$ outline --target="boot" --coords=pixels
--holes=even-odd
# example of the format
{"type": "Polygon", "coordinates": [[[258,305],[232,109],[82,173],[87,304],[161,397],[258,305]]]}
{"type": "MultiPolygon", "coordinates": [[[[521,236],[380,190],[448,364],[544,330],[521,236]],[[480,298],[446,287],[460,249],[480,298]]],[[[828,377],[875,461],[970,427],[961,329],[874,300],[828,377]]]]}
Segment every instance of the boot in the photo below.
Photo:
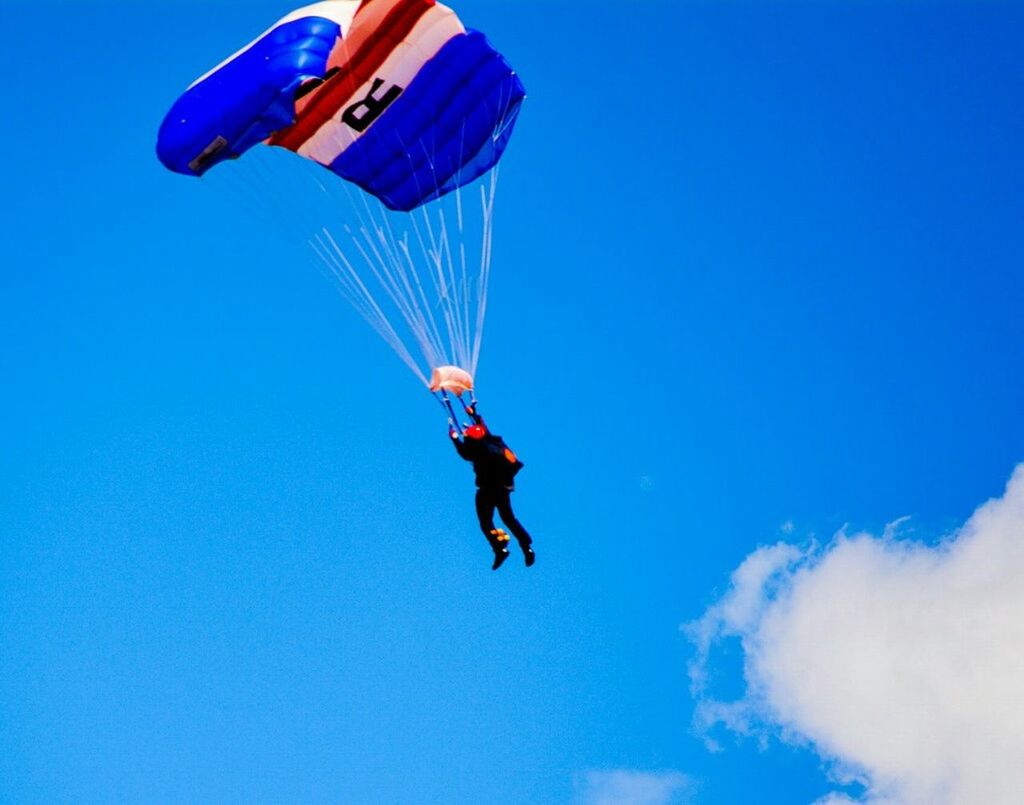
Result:
{"type": "Polygon", "coordinates": [[[531,546],[523,546],[522,550],[526,567],[532,567],[537,559],[534,551],[531,546]]]}
{"type": "Polygon", "coordinates": [[[496,550],[494,561],[492,565],[492,570],[498,570],[505,561],[509,557],[510,553],[507,548],[506,549],[496,550]]]}
{"type": "Polygon", "coordinates": [[[490,532],[489,540],[496,556],[492,566],[492,570],[497,570],[510,555],[508,549],[509,535],[502,529],[495,529],[490,532]]]}

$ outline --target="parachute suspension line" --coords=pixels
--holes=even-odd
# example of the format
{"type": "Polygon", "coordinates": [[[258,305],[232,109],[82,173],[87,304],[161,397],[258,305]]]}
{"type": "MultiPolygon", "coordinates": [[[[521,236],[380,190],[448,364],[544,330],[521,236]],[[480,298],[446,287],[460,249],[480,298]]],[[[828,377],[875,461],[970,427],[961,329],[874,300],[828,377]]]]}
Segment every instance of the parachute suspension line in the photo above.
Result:
{"type": "MultiPolygon", "coordinates": [[[[409,300],[416,310],[418,326],[413,328],[414,334],[419,342],[424,356],[431,368],[445,362],[446,350],[421,282],[415,264],[408,252],[407,239],[406,235],[402,252],[406,259],[404,264],[400,259],[395,261],[409,300]],[[408,275],[411,275],[416,286],[416,293],[413,292],[408,275]],[[408,265],[408,272],[404,269],[408,265]]],[[[399,250],[388,216],[381,204],[381,215],[387,229],[387,234],[396,252],[399,250]]],[[[362,195],[362,202],[368,216],[373,217],[366,196],[362,195]]]]}
{"type": "MultiPolygon", "coordinates": [[[[429,331],[432,336],[436,352],[431,361],[431,368],[437,365],[439,361],[443,360],[446,354],[436,320],[431,311],[431,306],[416,268],[415,262],[412,258],[408,246],[408,233],[405,232],[400,243],[402,256],[406,259],[396,261],[404,283],[412,297],[412,290],[409,280],[410,275],[416,288],[416,293],[422,305],[421,317],[425,324],[429,322],[429,331]]],[[[384,214],[384,221],[387,226],[389,238],[395,243],[394,233],[391,227],[390,219],[384,214]]],[[[399,249],[396,243],[396,251],[399,249]]]]}
{"type": "MultiPolygon", "coordinates": [[[[423,316],[407,285],[403,286],[395,276],[393,260],[385,242],[380,249],[367,226],[364,222],[359,229],[363,241],[355,237],[351,229],[347,228],[348,233],[353,237],[353,241],[378,281],[383,287],[410,328],[414,333],[423,330],[423,316]]],[[[383,241],[379,228],[375,225],[374,233],[383,241]]]]}
{"type": "Polygon", "coordinates": [[[397,336],[386,318],[382,316],[378,305],[372,295],[360,282],[357,274],[349,261],[331,241],[329,233],[319,233],[309,242],[316,254],[328,268],[338,284],[338,291],[375,330],[391,344],[397,336]]]}
{"type": "MultiPolygon", "coordinates": [[[[333,250],[333,254],[337,259],[337,266],[344,266],[353,285],[360,293],[372,312],[372,316],[364,316],[374,328],[414,373],[418,377],[427,385],[428,381],[399,336],[369,290],[334,239],[330,232],[325,227],[323,231],[333,250]]],[[[336,271],[335,275],[340,277],[340,272],[336,271]]]]}
{"type": "MultiPolygon", "coordinates": [[[[379,223],[365,194],[359,193],[359,202],[354,198],[350,189],[343,185],[349,200],[349,210],[354,209],[359,219],[361,239],[350,230],[348,232],[353,244],[367,266],[388,295],[418,343],[424,358],[431,367],[445,363],[448,352],[443,346],[443,342],[409,248],[407,234],[400,240],[396,237],[386,210],[380,207],[381,218],[379,223]]],[[[435,290],[440,298],[443,291],[435,285],[435,290]]]]}
{"type": "MultiPolygon", "coordinates": [[[[443,206],[439,205],[438,209],[443,235],[444,250],[452,293],[449,300],[451,318],[458,324],[458,364],[468,369],[471,374],[475,373],[475,366],[470,365],[471,324],[468,314],[468,300],[465,292],[466,286],[463,276],[456,277],[456,265],[451,246],[449,225],[443,206]]],[[[464,136],[460,135],[460,164],[463,158],[464,136]]],[[[462,228],[458,224],[458,242],[462,242],[462,228]]],[[[431,162],[432,171],[435,165],[431,162]]]]}
{"type": "MultiPolygon", "coordinates": [[[[481,184],[480,189],[483,226],[480,266],[478,278],[478,303],[475,336],[470,364],[472,366],[471,373],[475,375],[480,356],[487,308],[488,291],[491,265],[492,261],[494,205],[499,177],[500,162],[492,167],[487,185],[481,184]]],[[[514,122],[515,114],[511,119],[503,118],[495,128],[491,136],[492,142],[495,146],[514,122]]],[[[505,108],[506,100],[503,93],[501,108],[505,108]]]]}
{"type": "MultiPolygon", "coordinates": [[[[314,252],[327,267],[337,283],[339,292],[373,328],[413,372],[418,377],[426,383],[425,376],[381,307],[327,227],[321,227],[321,232],[316,234],[310,244],[314,252]]],[[[309,176],[319,190],[323,198],[329,202],[333,201],[329,188],[320,180],[319,173],[322,169],[318,166],[310,165],[317,172],[309,171],[309,176]]],[[[301,208],[302,194],[296,194],[297,207],[301,208]]]]}
{"type": "Polygon", "coordinates": [[[424,326],[423,315],[414,298],[399,283],[394,276],[386,260],[375,246],[368,230],[364,226],[359,229],[365,243],[361,242],[350,228],[345,228],[351,238],[354,246],[371,272],[397,309],[408,327],[418,342],[425,357],[430,361],[437,347],[431,342],[430,333],[424,326]]]}
{"type": "Polygon", "coordinates": [[[424,357],[432,367],[442,361],[445,353],[443,342],[413,263],[409,263],[410,271],[406,272],[406,265],[396,253],[401,250],[394,238],[386,213],[382,213],[382,218],[388,230],[378,224],[364,194],[361,198],[367,215],[373,220],[374,226],[382,243],[390,241],[394,267],[398,280],[384,265],[386,275],[390,284],[411,314],[411,319],[407,319],[411,330],[419,343],[424,357]],[[419,292],[414,292],[412,285],[408,279],[411,272],[419,292]]]}
{"type": "MultiPolygon", "coordinates": [[[[459,259],[462,300],[462,319],[465,323],[465,350],[469,353],[472,334],[472,320],[470,316],[470,289],[467,268],[466,253],[464,233],[464,220],[461,196],[461,186],[456,182],[455,200],[458,235],[457,241],[459,250],[459,259]]],[[[460,164],[463,160],[465,155],[465,121],[463,121],[460,132],[460,164]]],[[[468,353],[471,374],[475,375],[476,367],[471,358],[468,353]]]]}
{"type": "MultiPolygon", "coordinates": [[[[432,252],[425,244],[422,232],[415,212],[412,212],[409,219],[418,244],[423,257],[423,263],[429,267],[433,267],[434,263],[432,252]]],[[[446,290],[443,281],[439,283],[438,276],[435,271],[430,271],[430,276],[437,300],[437,305],[442,305],[446,290]]],[[[407,252],[409,264],[415,266],[415,259],[407,252]]],[[[451,334],[449,329],[449,345],[451,341],[451,334]]],[[[446,356],[451,350],[444,350],[446,356]]],[[[421,211],[426,217],[426,211],[421,211]]],[[[434,316],[431,314],[432,322],[434,316]]],[[[446,359],[446,363],[451,362],[446,359]]]]}
{"type": "Polygon", "coordinates": [[[203,175],[202,181],[227,197],[233,205],[239,207],[259,221],[290,239],[301,232],[300,242],[309,236],[297,223],[297,218],[290,204],[285,204],[280,197],[280,187],[287,187],[290,182],[276,183],[269,175],[269,168],[263,164],[261,149],[254,149],[246,163],[247,170],[209,171],[203,175]]]}
{"type": "Polygon", "coordinates": [[[470,404],[467,404],[464,398],[460,395],[458,398],[466,414],[472,417],[475,413],[475,408],[477,404],[477,401],[472,391],[470,393],[472,396],[470,404]]]}
{"type": "Polygon", "coordinates": [[[441,391],[435,395],[439,400],[448,413],[452,426],[462,433],[462,429],[459,425],[458,420],[447,391],[441,391]]]}
{"type": "MultiPolygon", "coordinates": [[[[436,201],[439,219],[438,223],[439,233],[436,237],[427,204],[419,209],[430,241],[429,249],[425,244],[417,222],[415,212],[412,215],[412,221],[425,261],[433,270],[431,274],[438,300],[438,305],[442,307],[447,331],[450,350],[456,364],[464,365],[465,350],[461,347],[460,330],[452,313],[458,309],[457,303],[453,305],[452,294],[457,292],[451,272],[446,276],[443,270],[447,229],[444,219],[443,202],[436,201]]],[[[434,186],[437,186],[436,167],[430,151],[423,143],[423,152],[434,177],[434,186]]],[[[408,160],[413,163],[413,153],[403,144],[408,160]]],[[[422,190],[417,177],[416,181],[418,189],[422,190]]]]}
{"type": "MultiPolygon", "coordinates": [[[[438,205],[439,226],[441,233],[441,243],[446,266],[450,292],[446,300],[448,308],[445,314],[451,319],[457,337],[453,346],[455,350],[458,365],[465,366],[468,358],[469,343],[468,323],[461,314],[462,308],[461,283],[456,279],[455,268],[449,235],[449,228],[443,205],[438,205]]],[[[434,160],[430,160],[431,170],[437,183],[436,167],[434,160]]],[[[460,163],[463,156],[460,151],[460,163]]]]}
{"type": "Polygon", "coordinates": [[[246,189],[246,184],[236,175],[231,171],[210,171],[202,176],[201,180],[205,186],[213,188],[216,193],[224,198],[230,206],[240,208],[257,219],[260,223],[270,228],[281,229],[281,223],[270,213],[265,205],[253,203],[254,194],[246,189]]]}
{"type": "Polygon", "coordinates": [[[481,247],[481,257],[478,281],[478,301],[475,337],[470,365],[474,368],[470,372],[475,375],[481,349],[487,306],[488,291],[492,254],[494,203],[499,174],[498,165],[492,169],[487,185],[481,185],[480,189],[483,218],[483,233],[481,247]]]}
{"type": "Polygon", "coordinates": [[[212,171],[204,175],[203,180],[229,199],[233,204],[249,211],[256,220],[277,231],[287,240],[308,243],[324,276],[333,279],[341,296],[390,344],[398,334],[381,324],[379,315],[372,310],[365,300],[365,296],[352,281],[320,233],[310,233],[310,219],[316,219],[315,205],[309,194],[309,182],[325,195],[326,189],[318,178],[319,166],[308,165],[312,170],[298,169],[292,154],[280,148],[253,148],[246,159],[247,170],[212,171]]]}
{"type": "MultiPolygon", "coordinates": [[[[307,243],[317,264],[343,297],[426,386],[430,368],[448,364],[461,366],[474,376],[478,367],[487,302],[493,231],[492,222],[498,171],[495,167],[480,185],[481,230],[479,266],[471,268],[467,253],[467,201],[458,185],[448,198],[438,199],[403,216],[389,214],[382,203],[346,182],[326,182],[324,168],[311,161],[299,160],[285,148],[254,148],[246,157],[250,170],[211,171],[204,180],[234,205],[251,211],[255,219],[292,240],[307,243]],[[426,363],[426,372],[391,319],[396,311],[426,363]],[[351,217],[354,211],[356,220],[337,231],[320,223],[351,217]]],[[[431,170],[436,173],[436,165],[428,146],[421,144],[431,170]]]]}
{"type": "Polygon", "coordinates": [[[445,262],[447,267],[447,275],[451,292],[447,300],[449,308],[448,314],[454,323],[457,334],[457,363],[471,371],[475,368],[469,365],[469,344],[471,336],[469,330],[469,323],[464,315],[465,303],[464,285],[456,276],[455,263],[449,238],[450,232],[447,220],[441,211],[441,222],[445,262]]]}
{"type": "Polygon", "coordinates": [[[299,213],[307,205],[304,201],[305,170],[298,171],[299,175],[287,170],[274,170],[271,163],[272,158],[276,156],[289,156],[285,154],[275,154],[267,149],[256,149],[256,159],[252,160],[252,173],[242,172],[251,180],[251,184],[257,192],[257,197],[266,197],[270,199],[282,223],[303,236],[308,238],[308,225],[299,213]]]}
{"type": "MultiPolygon", "coordinates": [[[[298,167],[295,155],[280,147],[253,148],[246,161],[252,170],[212,172],[212,184],[231,198],[232,203],[251,209],[257,219],[295,240],[307,243],[315,260],[343,297],[426,386],[430,368],[448,364],[458,365],[475,375],[478,366],[487,301],[491,252],[493,206],[498,174],[495,168],[480,186],[481,231],[471,238],[480,238],[480,266],[471,268],[467,246],[467,208],[461,184],[446,198],[437,199],[406,215],[391,214],[382,203],[346,182],[326,181],[324,167],[303,159],[304,169],[298,167]],[[426,372],[405,341],[411,335],[427,365],[426,372]],[[340,227],[322,226],[322,222],[351,219],[354,211],[356,221],[340,227]],[[405,329],[392,323],[396,311],[405,329]]],[[[422,152],[437,184],[435,151],[425,142],[405,151],[409,161],[422,152]]],[[[458,147],[465,149],[465,123],[458,147]]]]}
{"type": "MultiPolygon", "coordinates": [[[[443,207],[438,206],[439,248],[438,263],[443,262],[445,266],[448,292],[444,298],[445,310],[445,317],[449,327],[454,354],[458,365],[465,366],[468,355],[468,336],[465,323],[461,315],[461,302],[460,285],[456,279],[450,243],[448,226],[443,207]]],[[[442,270],[439,264],[438,271],[442,270]]]]}
{"type": "MultiPolygon", "coordinates": [[[[357,272],[327,228],[322,226],[321,232],[316,234],[313,241],[309,242],[315,253],[328,268],[338,285],[339,292],[392,348],[407,365],[414,367],[414,373],[420,373],[400,336],[395,330],[372,294],[362,281],[357,272]],[[324,239],[329,241],[330,249],[324,239]]],[[[331,202],[331,194],[318,175],[311,172],[310,176],[324,198],[331,202]]]]}
{"type": "MultiPolygon", "coordinates": [[[[254,219],[279,232],[286,240],[308,243],[324,276],[335,280],[339,292],[408,365],[410,358],[402,353],[404,349],[396,332],[366,301],[366,296],[348,276],[352,272],[351,265],[346,270],[324,241],[323,234],[314,233],[310,240],[310,218],[316,218],[309,194],[309,180],[323,192],[327,191],[313,171],[295,170],[294,156],[282,149],[256,148],[249,153],[246,163],[248,170],[211,171],[204,175],[203,181],[229,200],[232,204],[248,211],[254,219]],[[285,170],[281,162],[288,164],[292,169],[285,170]]],[[[412,364],[413,371],[422,377],[419,367],[412,364]]]]}
{"type": "MultiPolygon", "coordinates": [[[[435,237],[428,206],[421,207],[420,211],[430,242],[429,249],[426,245],[415,212],[411,215],[412,221],[424,260],[433,269],[430,274],[437,300],[437,305],[442,308],[450,349],[445,353],[455,355],[455,363],[462,364],[462,354],[465,350],[461,348],[460,337],[461,329],[457,320],[458,303],[453,303],[452,294],[458,292],[450,272],[446,279],[442,268],[445,252],[443,244],[447,239],[447,227],[444,221],[443,203],[435,200],[434,206],[438,211],[438,224],[440,235],[435,237]]],[[[424,156],[434,178],[433,185],[437,186],[437,173],[432,154],[425,143],[421,143],[424,156]]],[[[414,163],[412,150],[402,142],[402,148],[411,164],[414,163]]],[[[415,170],[413,174],[421,194],[423,189],[415,170]]],[[[451,248],[446,252],[451,254],[451,248]]]]}
{"type": "Polygon", "coordinates": [[[318,236],[309,243],[314,252],[329,269],[336,280],[338,292],[374,330],[397,352],[404,362],[408,363],[404,355],[404,346],[395,342],[395,334],[389,328],[387,322],[383,321],[346,273],[348,269],[343,266],[339,258],[332,252],[322,236],[318,236]]]}
{"type": "MultiPolygon", "coordinates": [[[[399,250],[385,213],[381,213],[387,229],[379,224],[368,203],[365,194],[359,193],[362,210],[348,187],[343,185],[346,193],[349,197],[349,208],[355,210],[360,223],[361,241],[350,228],[346,226],[346,232],[365,263],[393,303],[416,340],[427,362],[435,366],[442,351],[440,340],[429,314],[425,315],[410,286],[402,263],[397,254],[399,250]],[[371,227],[383,251],[378,248],[370,232],[371,227]]],[[[417,372],[418,376],[423,377],[422,372],[417,372]]]]}
{"type": "Polygon", "coordinates": [[[370,290],[366,286],[359,274],[345,256],[344,252],[334,239],[330,232],[325,230],[325,234],[330,242],[333,252],[346,268],[349,276],[358,293],[366,302],[372,311],[369,320],[378,323],[377,331],[399,356],[413,371],[419,377],[423,378],[422,372],[409,352],[404,343],[370,290]]]}
{"type": "Polygon", "coordinates": [[[315,254],[327,268],[330,274],[337,282],[337,290],[376,331],[383,336],[386,335],[386,328],[381,323],[378,316],[359,289],[355,282],[348,276],[352,269],[344,266],[341,260],[330,249],[323,234],[317,234],[309,243],[315,254]]]}
{"type": "MultiPolygon", "coordinates": [[[[469,317],[460,315],[466,307],[466,294],[460,294],[460,285],[456,280],[450,238],[450,228],[447,223],[443,201],[436,199],[433,204],[424,206],[419,210],[423,225],[422,230],[414,212],[411,217],[413,226],[425,263],[432,268],[431,276],[438,299],[438,305],[442,307],[449,338],[450,352],[454,358],[454,363],[474,371],[475,367],[469,367],[470,356],[469,345],[471,338],[469,317]],[[436,207],[438,213],[437,234],[429,211],[436,207]],[[422,236],[425,228],[427,237],[422,236]]],[[[435,187],[440,186],[436,171],[436,162],[431,151],[422,142],[423,154],[432,172],[435,187]]],[[[462,224],[461,197],[457,194],[456,201],[461,246],[463,229],[462,224]]],[[[413,163],[413,152],[403,144],[408,160],[413,163]]],[[[416,177],[417,188],[422,191],[422,187],[416,177]]]]}
{"type": "Polygon", "coordinates": [[[443,340],[438,329],[436,319],[431,310],[432,306],[427,299],[427,295],[416,267],[416,262],[413,257],[409,245],[408,233],[405,233],[401,244],[402,252],[410,273],[415,280],[416,286],[428,316],[434,336],[438,345],[438,356],[432,363],[432,368],[444,363],[450,362],[446,357],[449,351],[442,346],[443,340]]]}

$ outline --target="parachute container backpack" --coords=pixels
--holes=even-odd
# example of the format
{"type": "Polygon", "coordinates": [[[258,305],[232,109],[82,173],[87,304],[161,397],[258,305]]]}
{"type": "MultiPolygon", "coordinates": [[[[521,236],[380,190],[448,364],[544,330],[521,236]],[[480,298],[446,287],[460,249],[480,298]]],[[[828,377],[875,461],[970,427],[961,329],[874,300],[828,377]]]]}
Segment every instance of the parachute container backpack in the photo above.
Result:
{"type": "Polygon", "coordinates": [[[329,0],[295,10],[191,84],[171,108],[158,131],[157,156],[168,169],[192,177],[223,177],[224,186],[250,205],[267,204],[263,211],[274,223],[310,245],[343,295],[429,389],[449,403],[448,392],[472,395],[486,311],[498,164],[508,145],[526,91],[516,73],[482,33],[466,28],[452,9],[432,0],[329,0]]]}

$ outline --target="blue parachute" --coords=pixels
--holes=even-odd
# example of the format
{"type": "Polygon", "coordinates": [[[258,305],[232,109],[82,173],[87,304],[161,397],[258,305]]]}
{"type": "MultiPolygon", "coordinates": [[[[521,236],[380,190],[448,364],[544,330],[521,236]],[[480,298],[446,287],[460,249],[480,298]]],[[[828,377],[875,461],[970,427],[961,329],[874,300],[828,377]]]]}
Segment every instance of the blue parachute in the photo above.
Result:
{"type": "Polygon", "coordinates": [[[298,9],[194,84],[173,104],[160,129],[156,151],[163,164],[175,172],[199,176],[223,160],[237,158],[259,143],[282,146],[320,164],[371,193],[393,210],[410,211],[479,177],[497,164],[509,140],[525,91],[517,75],[480,32],[467,31],[451,9],[430,0],[333,0],[298,9]]]}

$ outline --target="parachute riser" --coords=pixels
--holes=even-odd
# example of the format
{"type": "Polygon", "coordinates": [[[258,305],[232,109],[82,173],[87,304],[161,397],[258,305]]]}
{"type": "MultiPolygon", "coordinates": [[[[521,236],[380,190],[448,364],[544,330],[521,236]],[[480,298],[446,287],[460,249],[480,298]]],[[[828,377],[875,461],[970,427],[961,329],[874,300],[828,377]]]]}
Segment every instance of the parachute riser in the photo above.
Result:
{"type": "Polygon", "coordinates": [[[477,404],[476,395],[472,396],[468,405],[463,397],[459,396],[458,398],[466,414],[472,418],[477,416],[476,412],[477,404]]]}
{"type": "MultiPolygon", "coordinates": [[[[453,427],[461,434],[463,434],[463,430],[459,423],[451,398],[446,391],[434,392],[434,397],[446,412],[453,427]]],[[[478,415],[476,412],[477,402],[475,396],[472,396],[468,404],[462,395],[457,395],[457,398],[467,416],[468,416],[475,422],[478,415]]]]}
{"type": "Polygon", "coordinates": [[[435,397],[448,414],[450,423],[461,435],[463,430],[459,425],[458,418],[452,405],[450,397],[446,391],[442,391],[434,394],[435,397]]]}

